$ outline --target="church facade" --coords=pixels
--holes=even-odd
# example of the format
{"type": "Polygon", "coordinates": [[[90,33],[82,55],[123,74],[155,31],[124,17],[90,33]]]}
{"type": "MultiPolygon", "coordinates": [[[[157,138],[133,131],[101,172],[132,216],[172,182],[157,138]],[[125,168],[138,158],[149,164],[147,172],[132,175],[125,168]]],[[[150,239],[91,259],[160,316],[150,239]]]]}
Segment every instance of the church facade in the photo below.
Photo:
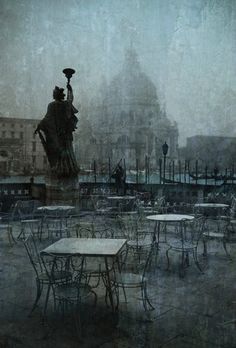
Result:
{"type": "Polygon", "coordinates": [[[78,139],[76,143],[78,147],[77,152],[79,156],[78,160],[81,165],[87,168],[95,159],[99,166],[106,166],[109,158],[113,166],[122,159],[125,160],[127,169],[135,169],[138,163],[139,169],[144,169],[147,159],[150,169],[156,170],[158,166],[159,159],[163,157],[162,150],[162,146],[166,141],[169,147],[168,157],[174,160],[178,157],[178,131],[177,124],[168,119],[165,111],[160,105],[155,86],[145,73],[143,73],[135,51],[130,49],[126,54],[122,70],[118,75],[113,78],[111,82],[103,92],[103,96],[101,105],[96,105],[81,112],[80,117],[81,121],[77,135],[78,139]]]}

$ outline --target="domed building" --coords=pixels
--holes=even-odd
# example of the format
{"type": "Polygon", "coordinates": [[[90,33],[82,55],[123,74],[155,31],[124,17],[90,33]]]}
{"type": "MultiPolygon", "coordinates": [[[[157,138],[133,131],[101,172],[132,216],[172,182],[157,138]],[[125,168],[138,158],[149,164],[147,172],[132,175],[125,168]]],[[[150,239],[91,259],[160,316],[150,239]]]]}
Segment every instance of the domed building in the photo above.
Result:
{"type": "MultiPolygon", "coordinates": [[[[156,169],[158,165],[158,161],[162,156],[162,144],[166,141],[169,146],[168,156],[174,159],[177,157],[178,147],[178,131],[176,123],[171,123],[166,114],[160,106],[155,85],[142,70],[137,58],[137,53],[133,50],[127,50],[122,70],[118,75],[113,78],[111,82],[103,92],[102,105],[96,106],[87,111],[87,118],[91,124],[92,130],[89,137],[84,138],[82,129],[79,138],[79,152],[87,154],[86,159],[79,156],[79,163],[83,163],[95,159],[101,164],[108,162],[109,157],[114,165],[121,159],[125,159],[127,168],[135,170],[138,159],[139,167],[144,169],[146,158],[149,158],[149,164],[150,168],[156,169]],[[93,147],[93,159],[88,156],[91,151],[93,147]]],[[[86,117],[84,114],[80,117],[86,117]]]]}

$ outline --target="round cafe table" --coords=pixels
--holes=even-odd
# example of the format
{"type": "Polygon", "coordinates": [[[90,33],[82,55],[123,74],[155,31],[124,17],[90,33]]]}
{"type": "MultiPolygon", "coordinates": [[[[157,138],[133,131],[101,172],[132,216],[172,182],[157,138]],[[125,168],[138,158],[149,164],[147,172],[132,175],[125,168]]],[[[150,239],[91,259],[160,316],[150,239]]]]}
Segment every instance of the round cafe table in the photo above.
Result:
{"type": "Polygon", "coordinates": [[[198,208],[220,208],[225,209],[229,207],[229,205],[228,204],[216,203],[198,203],[194,205],[194,209],[195,207],[198,208]]]}
{"type": "Polygon", "coordinates": [[[49,219],[51,220],[51,227],[47,229],[51,231],[51,233],[55,233],[55,231],[60,234],[61,238],[63,232],[68,234],[68,230],[67,221],[69,217],[69,213],[74,209],[75,209],[75,206],[65,205],[50,205],[46,206],[41,206],[36,209],[40,212],[43,212],[44,215],[41,220],[40,235],[40,239],[42,238],[43,228],[44,225],[48,218],[49,219]]]}
{"type": "Polygon", "coordinates": [[[71,210],[75,208],[74,206],[66,205],[50,205],[48,206],[41,206],[37,208],[37,210],[42,211],[47,211],[51,212],[56,211],[66,211],[71,210]]]}
{"type": "Polygon", "coordinates": [[[219,213],[224,212],[229,208],[229,206],[228,204],[216,203],[198,203],[194,205],[194,213],[197,209],[197,211],[202,211],[204,216],[217,216],[219,213]]]}
{"type": "Polygon", "coordinates": [[[155,215],[150,215],[146,217],[148,220],[155,221],[155,224],[153,236],[153,242],[157,243],[157,247],[159,246],[160,238],[160,229],[161,223],[165,223],[171,222],[180,223],[187,220],[189,221],[194,220],[195,217],[191,215],[181,214],[157,214],[155,215]]]}
{"type": "Polygon", "coordinates": [[[115,195],[113,196],[108,196],[107,199],[109,201],[115,206],[121,210],[125,210],[128,209],[128,210],[132,209],[133,204],[136,198],[137,197],[128,195],[122,196],[115,195]]]}

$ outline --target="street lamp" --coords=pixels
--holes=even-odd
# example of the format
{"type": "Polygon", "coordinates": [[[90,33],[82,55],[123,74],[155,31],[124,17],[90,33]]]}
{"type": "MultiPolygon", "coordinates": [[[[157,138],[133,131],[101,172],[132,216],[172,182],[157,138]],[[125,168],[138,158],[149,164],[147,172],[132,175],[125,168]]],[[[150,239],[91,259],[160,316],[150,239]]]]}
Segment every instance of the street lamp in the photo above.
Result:
{"type": "Polygon", "coordinates": [[[217,166],[215,165],[213,172],[214,171],[215,187],[216,185],[217,178],[219,171],[219,170],[217,166]]]}
{"type": "Polygon", "coordinates": [[[164,169],[163,180],[164,185],[165,183],[165,179],[166,163],[166,157],[168,152],[168,148],[169,148],[168,144],[165,142],[162,146],[162,150],[164,158],[164,169]]]}

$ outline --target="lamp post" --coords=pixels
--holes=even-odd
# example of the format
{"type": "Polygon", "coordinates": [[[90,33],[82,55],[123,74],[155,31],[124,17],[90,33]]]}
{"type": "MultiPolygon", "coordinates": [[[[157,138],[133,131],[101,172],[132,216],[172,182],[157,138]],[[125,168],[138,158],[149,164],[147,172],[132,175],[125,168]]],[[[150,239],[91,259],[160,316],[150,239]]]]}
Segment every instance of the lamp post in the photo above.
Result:
{"type": "Polygon", "coordinates": [[[166,157],[168,152],[168,148],[169,148],[168,144],[165,142],[162,146],[162,150],[164,158],[164,164],[163,173],[164,171],[163,176],[163,184],[165,184],[165,179],[166,163],[166,157]]]}
{"type": "Polygon", "coordinates": [[[216,185],[217,178],[219,171],[219,170],[217,166],[215,165],[213,172],[214,171],[215,187],[216,185]]]}

